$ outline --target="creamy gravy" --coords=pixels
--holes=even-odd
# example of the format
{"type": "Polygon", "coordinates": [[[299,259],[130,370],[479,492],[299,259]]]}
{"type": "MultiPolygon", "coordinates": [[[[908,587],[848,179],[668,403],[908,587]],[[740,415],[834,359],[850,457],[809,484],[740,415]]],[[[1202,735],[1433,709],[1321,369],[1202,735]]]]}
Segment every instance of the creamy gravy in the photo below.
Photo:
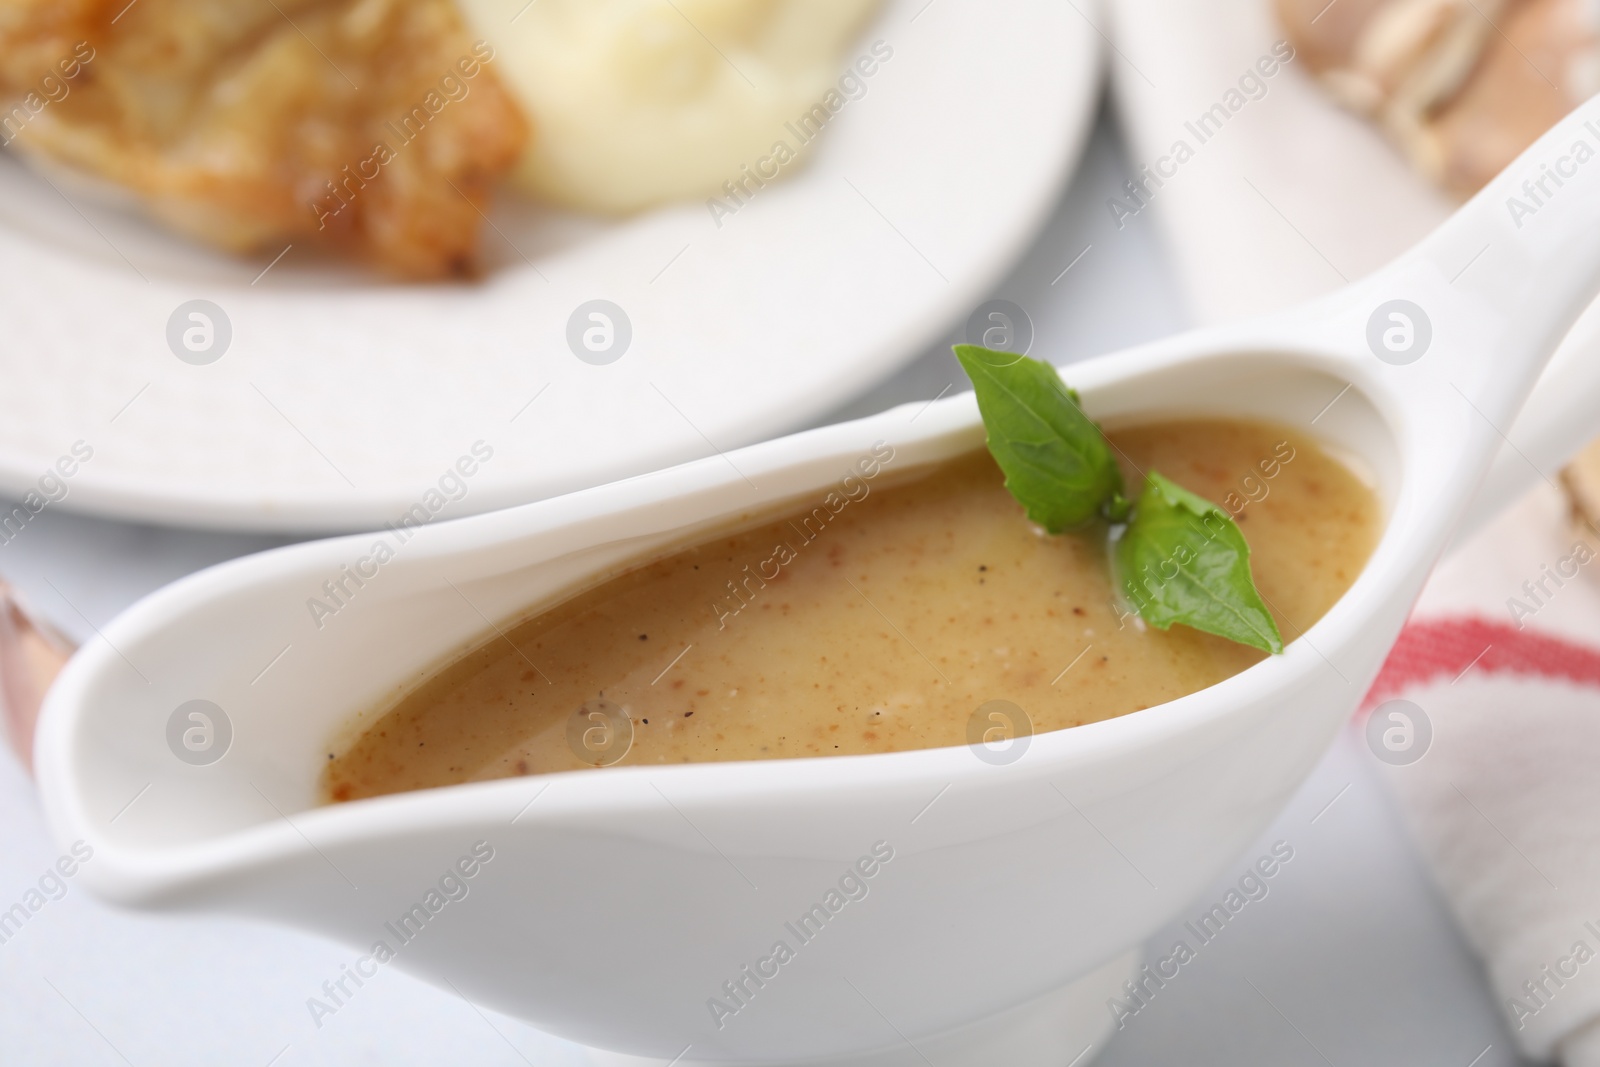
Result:
{"type": "MultiPolygon", "coordinates": [[[[839,511],[804,509],[746,532],[714,538],[603,582],[490,639],[382,710],[345,751],[332,753],[323,778],[325,798],[336,801],[491,778],[569,770],[615,762],[626,765],[844,755],[966,744],[973,711],[991,700],[1006,700],[1026,711],[1033,733],[1060,729],[1137,711],[1217,683],[1263,658],[1259,651],[1178,625],[1166,633],[1145,627],[1113,594],[1103,529],[1047,537],[1026,521],[988,453],[980,451],[900,478],[858,479],[839,511]]],[[[1268,423],[1196,420],[1167,422],[1112,432],[1131,489],[1150,467],[1231,511],[1251,548],[1253,574],[1288,643],[1326,612],[1358,576],[1381,531],[1381,508],[1373,493],[1345,466],[1304,436],[1268,423]]]]}

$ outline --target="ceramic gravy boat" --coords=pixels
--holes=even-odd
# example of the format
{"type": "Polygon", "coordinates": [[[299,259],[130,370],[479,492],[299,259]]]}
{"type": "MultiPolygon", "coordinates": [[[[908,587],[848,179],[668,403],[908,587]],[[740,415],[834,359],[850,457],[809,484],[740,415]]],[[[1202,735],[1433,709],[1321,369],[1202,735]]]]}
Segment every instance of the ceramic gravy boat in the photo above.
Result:
{"type": "Polygon", "coordinates": [[[100,895],[137,907],[217,910],[299,925],[350,945],[351,966],[328,986],[307,988],[309,1037],[382,966],[404,969],[564,1037],[627,1057],[691,1063],[1064,1064],[1102,1038],[1112,1022],[1105,1001],[1135,979],[1135,948],[1238,856],[1279,810],[1361,699],[1546,360],[1600,284],[1600,99],[1572,114],[1428,240],[1380,273],[1293,312],[1182,336],[1070,368],[1089,413],[1110,425],[1171,415],[1263,416],[1306,429],[1367,472],[1386,506],[1387,528],[1366,569],[1337,605],[1283,653],[1213,687],[1124,717],[1033,737],[1022,759],[996,766],[963,747],[837,758],[619,768],[500,780],[317,808],[316,783],[330,743],[355,711],[382,703],[449,655],[591,578],[785,503],[818,500],[880,441],[903,469],[982,447],[982,429],[971,394],[809,432],[566,497],[439,525],[303,544],[221,565],[169,586],[131,609],[76,655],[50,694],[39,728],[35,766],[54,833],[94,846],[82,875],[100,895]],[[384,541],[393,553],[331,616],[314,623],[306,604],[384,541]]]}

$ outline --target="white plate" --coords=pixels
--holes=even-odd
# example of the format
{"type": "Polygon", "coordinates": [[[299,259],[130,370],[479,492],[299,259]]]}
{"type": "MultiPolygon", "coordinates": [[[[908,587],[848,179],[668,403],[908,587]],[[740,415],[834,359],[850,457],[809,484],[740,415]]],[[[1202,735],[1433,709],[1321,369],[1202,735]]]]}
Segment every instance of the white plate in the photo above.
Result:
{"type": "Polygon", "coordinates": [[[1096,102],[1101,42],[1085,0],[892,0],[853,54],[882,39],[894,53],[829,125],[806,169],[765,189],[719,227],[705,204],[686,204],[613,225],[561,216],[503,195],[488,237],[498,268],[478,286],[395,286],[311,260],[294,248],[252,285],[266,262],[243,264],[196,249],[54,175],[52,182],[8,159],[0,165],[0,493],[21,497],[79,440],[94,454],[67,479],[59,506],[142,520],[260,529],[331,529],[381,525],[420,503],[436,518],[528,501],[738,446],[802,424],[885,375],[967,314],[1025,245],[1053,203],[1083,142],[1096,102]],[[579,305],[600,298],[622,307],[633,328],[628,350],[610,365],[583,363],[567,346],[567,323],[579,305]],[[167,342],[169,317],[192,299],[213,301],[232,324],[229,349],[208,366],[180,362],[167,342]],[[479,441],[494,454],[467,478],[446,474],[479,441]]]}

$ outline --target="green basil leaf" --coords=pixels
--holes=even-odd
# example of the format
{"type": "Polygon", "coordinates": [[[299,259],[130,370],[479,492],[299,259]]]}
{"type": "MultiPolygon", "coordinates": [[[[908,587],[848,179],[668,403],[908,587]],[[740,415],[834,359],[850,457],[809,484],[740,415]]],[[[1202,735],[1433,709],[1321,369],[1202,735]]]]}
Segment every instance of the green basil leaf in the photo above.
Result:
{"type": "Polygon", "coordinates": [[[1131,522],[1115,547],[1117,568],[1125,594],[1145,620],[1163,631],[1176,622],[1273,653],[1283,652],[1282,638],[1254,583],[1249,566],[1249,548],[1235,523],[1224,510],[1151,470],[1131,522]]]}
{"type": "Polygon", "coordinates": [[[1065,386],[1057,370],[1049,363],[971,345],[956,345],[954,353],[973,382],[986,431],[988,447],[1005,476],[1005,486],[1023,506],[1028,518],[1055,534],[1094,518],[1123,488],[1121,473],[1102,431],[1082,412],[1077,394],[1065,386]]]}

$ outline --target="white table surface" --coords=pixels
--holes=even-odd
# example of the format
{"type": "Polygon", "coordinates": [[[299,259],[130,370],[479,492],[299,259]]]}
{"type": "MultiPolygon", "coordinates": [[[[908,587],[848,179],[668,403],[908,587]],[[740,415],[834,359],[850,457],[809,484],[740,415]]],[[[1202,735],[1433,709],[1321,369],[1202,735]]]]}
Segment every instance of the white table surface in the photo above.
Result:
{"type": "MultiPolygon", "coordinates": [[[[1264,899],[1249,906],[1125,1027],[1097,1062],[1105,1067],[1159,1064],[1496,1067],[1519,1062],[1478,968],[1443,907],[1363,747],[1347,732],[1274,826],[1223,881],[1231,882],[1274,841],[1287,841],[1296,851],[1264,899]]],[[[103,905],[69,882],[69,889],[0,949],[0,1064],[159,1067],[235,1065],[567,1065],[587,1062],[580,1049],[395,972],[385,971],[345,1009],[316,1029],[304,1003],[347,956],[344,947],[293,931],[233,921],[127,913],[103,905]]],[[[1103,204],[1125,175],[1123,150],[1103,114],[1081,169],[1037,244],[995,294],[1025,308],[1037,331],[1032,353],[1065,363],[1174,331],[1186,322],[1169,267],[1147,217],[1117,231],[1103,204]]],[[[0,551],[0,571],[64,628],[82,638],[144,593],[207,564],[281,543],[284,539],[127,525],[84,518],[52,506],[0,551]]],[[[43,826],[31,784],[14,761],[0,754],[0,904],[17,900],[60,853],[43,826]]],[[[961,387],[960,369],[941,346],[826,422],[961,387]]],[[[1182,917],[1150,943],[1164,955],[1181,928],[1182,917]]],[[[1193,912],[1221,896],[1220,887],[1196,900],[1193,912]]]]}

